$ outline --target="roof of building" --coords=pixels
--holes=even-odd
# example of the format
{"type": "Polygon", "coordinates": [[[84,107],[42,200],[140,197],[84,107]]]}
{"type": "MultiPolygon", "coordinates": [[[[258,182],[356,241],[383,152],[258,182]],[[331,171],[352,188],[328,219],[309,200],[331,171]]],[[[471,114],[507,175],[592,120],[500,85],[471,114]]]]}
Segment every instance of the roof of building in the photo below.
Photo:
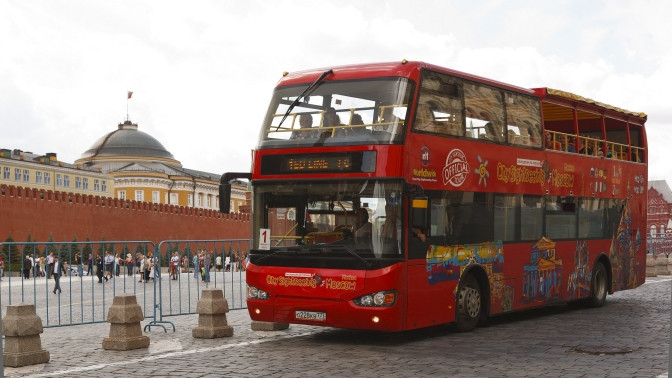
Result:
{"type": "Polygon", "coordinates": [[[107,134],[99,139],[86,151],[82,154],[80,159],[84,159],[107,156],[132,156],[174,159],[173,155],[156,139],[148,134],[138,130],[138,126],[129,120],[118,125],[118,129],[107,134]]]}
{"type": "Polygon", "coordinates": [[[654,181],[648,181],[649,189],[653,188],[662,195],[664,200],[668,203],[672,203],[672,191],[669,186],[665,180],[654,180],[654,181]]]}

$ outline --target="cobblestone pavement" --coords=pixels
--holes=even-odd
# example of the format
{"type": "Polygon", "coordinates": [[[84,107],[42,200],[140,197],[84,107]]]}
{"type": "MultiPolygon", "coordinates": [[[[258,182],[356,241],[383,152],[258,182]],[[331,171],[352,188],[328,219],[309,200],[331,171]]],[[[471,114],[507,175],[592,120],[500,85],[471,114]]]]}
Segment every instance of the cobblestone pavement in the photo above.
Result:
{"type": "Polygon", "coordinates": [[[145,333],[152,340],[149,349],[130,351],[107,351],[102,349],[102,340],[109,335],[109,325],[104,323],[44,329],[41,345],[51,353],[50,363],[20,368],[4,368],[5,376],[64,377],[118,376],[245,377],[275,376],[284,377],[353,377],[357,376],[414,377],[666,377],[669,359],[671,278],[663,276],[649,279],[639,288],[610,295],[604,308],[594,309],[557,306],[493,318],[489,325],[468,333],[456,333],[446,326],[398,334],[364,332],[292,325],[287,330],[270,332],[252,331],[246,309],[228,312],[227,318],[234,331],[234,337],[209,340],[192,338],[191,331],[198,323],[198,315],[185,315],[165,318],[175,325],[176,331],[169,325],[167,332],[157,326],[145,333]]]}

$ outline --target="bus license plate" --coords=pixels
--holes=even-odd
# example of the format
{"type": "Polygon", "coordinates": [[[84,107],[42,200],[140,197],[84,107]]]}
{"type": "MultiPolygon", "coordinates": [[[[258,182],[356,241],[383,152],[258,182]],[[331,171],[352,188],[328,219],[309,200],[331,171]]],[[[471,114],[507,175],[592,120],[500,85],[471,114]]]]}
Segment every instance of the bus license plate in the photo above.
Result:
{"type": "Polygon", "coordinates": [[[302,311],[295,311],[295,319],[306,320],[325,322],[326,320],[326,313],[324,312],[302,311]]]}

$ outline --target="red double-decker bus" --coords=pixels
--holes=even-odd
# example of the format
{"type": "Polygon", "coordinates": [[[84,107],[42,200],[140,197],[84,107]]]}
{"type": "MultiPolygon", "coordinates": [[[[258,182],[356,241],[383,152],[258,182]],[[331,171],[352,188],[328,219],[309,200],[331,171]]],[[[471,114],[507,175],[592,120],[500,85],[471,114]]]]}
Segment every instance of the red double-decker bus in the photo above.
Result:
{"type": "Polygon", "coordinates": [[[646,116],[551,88],[526,89],[421,62],[403,62],[355,65],[285,74],[276,87],[253,154],[252,173],[224,173],[219,195],[223,213],[229,211],[230,179],[251,178],[253,245],[247,266],[248,308],[252,320],[398,332],[452,322],[460,332],[472,329],[489,316],[556,303],[580,301],[593,306],[604,305],[607,293],[640,286],[645,280],[645,246],[647,169],[646,116]]]}

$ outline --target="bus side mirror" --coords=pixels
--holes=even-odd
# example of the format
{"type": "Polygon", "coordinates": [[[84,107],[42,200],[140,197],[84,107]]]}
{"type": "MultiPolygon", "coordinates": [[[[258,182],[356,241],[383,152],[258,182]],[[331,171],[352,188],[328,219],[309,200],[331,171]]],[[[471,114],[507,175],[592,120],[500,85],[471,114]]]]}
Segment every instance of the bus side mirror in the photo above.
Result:
{"type": "Polygon", "coordinates": [[[427,219],[428,197],[424,196],[417,196],[412,199],[411,208],[411,227],[420,229],[426,231],[428,227],[427,223],[427,219]]]}
{"type": "Polygon", "coordinates": [[[219,205],[221,213],[228,214],[230,210],[231,186],[230,181],[236,178],[245,178],[249,180],[251,179],[251,173],[229,172],[225,173],[221,176],[219,188],[219,205]]]}

